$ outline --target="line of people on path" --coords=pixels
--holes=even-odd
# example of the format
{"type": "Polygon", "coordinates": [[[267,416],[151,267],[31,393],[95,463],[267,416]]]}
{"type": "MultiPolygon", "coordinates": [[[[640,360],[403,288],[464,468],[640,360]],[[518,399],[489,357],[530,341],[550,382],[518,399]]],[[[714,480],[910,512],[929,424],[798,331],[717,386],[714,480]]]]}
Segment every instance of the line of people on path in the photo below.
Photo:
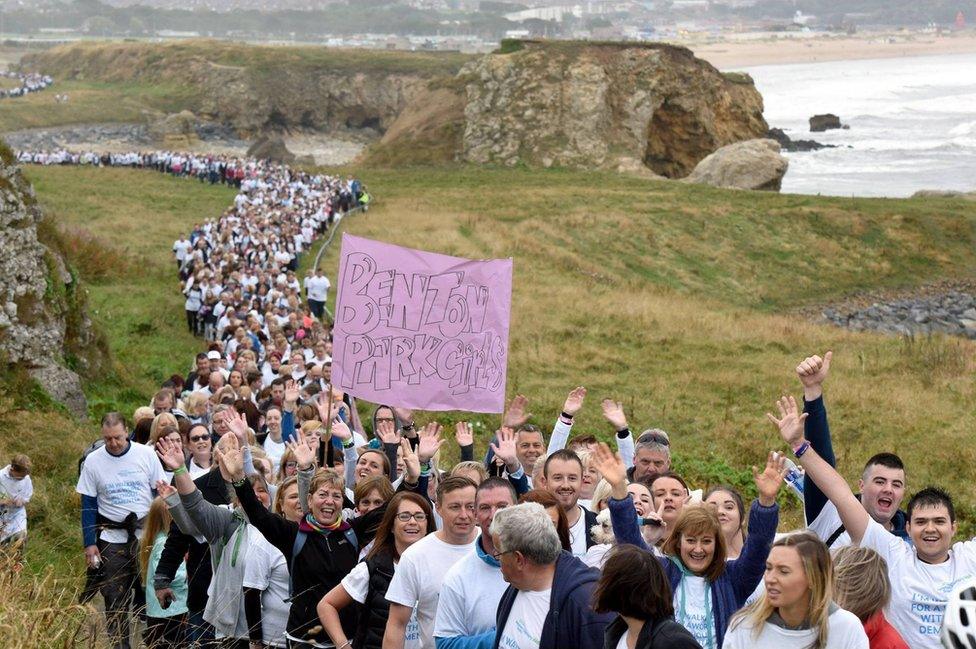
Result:
{"type": "Polygon", "coordinates": [[[371,197],[360,180],[307,173],[262,160],[213,155],[200,155],[167,151],[106,153],[57,151],[19,151],[16,156],[21,163],[47,165],[87,165],[144,168],[214,184],[221,183],[239,188],[232,204],[221,216],[195,225],[190,233],[174,242],[172,249],[178,269],[188,330],[211,341],[234,337],[233,355],[247,349],[256,353],[255,363],[268,363],[269,338],[283,332],[293,336],[299,329],[309,352],[321,338],[320,321],[332,282],[319,271],[309,271],[300,284],[296,276],[301,254],[309,249],[313,242],[354,207],[367,208],[371,197]]]}
{"type": "Polygon", "coordinates": [[[0,78],[13,79],[17,81],[19,85],[12,88],[0,88],[0,98],[17,97],[44,90],[52,85],[55,82],[51,76],[37,73],[24,73],[13,71],[0,71],[0,78]]]}
{"type": "MultiPolygon", "coordinates": [[[[805,398],[783,397],[768,416],[779,436],[763,468],[753,468],[754,486],[692,485],[672,465],[672,436],[654,427],[635,436],[621,404],[607,398],[600,403],[605,431],[577,430],[587,391],[581,386],[569,391],[547,437],[531,420],[525,396],[513,398],[487,448],[476,451],[472,425],[455,421],[452,448],[434,417],[387,405],[375,406],[365,425],[356,400],[332,386],[328,375],[245,377],[240,354],[227,368],[221,340],[215,357],[199,359],[192,373],[236,373],[238,380],[209,394],[184,388],[195,381],[170,379],[130,426],[120,414],[107,414],[102,427],[104,444],[85,457],[78,484],[91,592],[102,591],[113,646],[127,648],[135,593],[144,596],[148,646],[492,649],[795,648],[895,649],[976,646],[976,541],[954,542],[957,526],[951,495],[935,487],[920,488],[901,511],[908,478],[900,458],[886,450],[868,459],[855,494],[836,470],[823,393],[833,354],[805,358],[796,369],[805,398]],[[785,488],[790,454],[802,468],[805,530],[781,530],[780,507],[798,493],[785,488]],[[597,440],[596,435],[612,437],[615,450],[597,440]]],[[[286,335],[287,351],[301,356],[302,339],[286,335]]]]}

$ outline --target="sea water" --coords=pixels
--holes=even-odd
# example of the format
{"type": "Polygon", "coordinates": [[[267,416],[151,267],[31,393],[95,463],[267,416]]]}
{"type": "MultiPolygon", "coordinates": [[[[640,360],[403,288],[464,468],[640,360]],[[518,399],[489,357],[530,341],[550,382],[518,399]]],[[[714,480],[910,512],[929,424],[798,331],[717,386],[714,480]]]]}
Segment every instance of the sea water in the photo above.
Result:
{"type": "Polygon", "coordinates": [[[762,66],[747,68],[764,98],[765,117],[770,126],[782,128],[793,139],[813,139],[839,148],[786,154],[791,164],[783,182],[782,192],[847,196],[873,196],[904,197],[923,189],[976,191],[976,54],[964,54],[762,66]],[[810,134],[808,118],[821,113],[834,113],[851,128],[810,134]]]}

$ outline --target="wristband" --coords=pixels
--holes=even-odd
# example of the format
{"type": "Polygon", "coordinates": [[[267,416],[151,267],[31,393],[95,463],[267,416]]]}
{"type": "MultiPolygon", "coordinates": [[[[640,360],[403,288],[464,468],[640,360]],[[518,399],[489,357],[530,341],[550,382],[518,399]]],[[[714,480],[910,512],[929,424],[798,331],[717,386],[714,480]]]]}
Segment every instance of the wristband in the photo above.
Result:
{"type": "Polygon", "coordinates": [[[174,477],[178,475],[188,473],[188,471],[185,465],[181,465],[176,469],[171,472],[174,477]]]}
{"type": "Polygon", "coordinates": [[[412,422],[408,423],[406,423],[401,425],[401,430],[410,430],[414,429],[415,424],[412,422]]]}
{"type": "Polygon", "coordinates": [[[804,440],[801,444],[793,449],[793,454],[794,452],[795,457],[799,458],[810,448],[810,444],[808,441],[804,440]]]}
{"type": "Polygon", "coordinates": [[[574,415],[566,413],[565,411],[562,411],[560,415],[560,417],[561,417],[568,420],[573,420],[574,416],[574,415]]]}
{"type": "Polygon", "coordinates": [[[617,437],[621,439],[625,439],[631,436],[631,433],[629,427],[625,427],[617,431],[617,437]]]}
{"type": "Polygon", "coordinates": [[[428,462],[421,465],[421,469],[420,474],[422,476],[429,476],[431,472],[431,467],[429,462],[428,462]]]}
{"type": "Polygon", "coordinates": [[[355,443],[353,438],[350,438],[350,439],[342,441],[342,445],[344,449],[352,448],[353,447],[355,443]]]}
{"type": "Polygon", "coordinates": [[[231,483],[235,488],[242,487],[247,483],[247,479],[246,476],[239,479],[241,480],[234,481],[231,483]]]}

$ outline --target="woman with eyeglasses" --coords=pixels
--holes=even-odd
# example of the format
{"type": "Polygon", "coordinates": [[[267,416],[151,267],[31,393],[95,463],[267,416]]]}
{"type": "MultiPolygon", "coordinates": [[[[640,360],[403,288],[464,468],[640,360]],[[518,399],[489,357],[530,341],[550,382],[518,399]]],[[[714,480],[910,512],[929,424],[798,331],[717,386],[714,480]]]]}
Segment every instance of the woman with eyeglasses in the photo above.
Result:
{"type": "MultiPolygon", "coordinates": [[[[427,535],[436,531],[433,514],[429,504],[422,496],[411,492],[399,492],[389,501],[372,548],[364,561],[359,563],[341,582],[324,596],[316,608],[323,626],[337,649],[381,649],[389,612],[389,603],[384,598],[400,557],[407,548],[427,535]],[[350,640],[343,630],[338,612],[354,603],[363,604],[354,639],[350,640]]],[[[414,614],[407,628],[407,637],[419,638],[419,627],[414,614]]],[[[406,649],[411,647],[409,640],[405,645],[406,649]]]]}
{"type": "Polygon", "coordinates": [[[187,443],[186,447],[189,455],[186,465],[192,479],[194,480],[210,471],[213,463],[212,452],[212,440],[210,432],[207,426],[198,424],[191,427],[187,435],[187,443]]]}

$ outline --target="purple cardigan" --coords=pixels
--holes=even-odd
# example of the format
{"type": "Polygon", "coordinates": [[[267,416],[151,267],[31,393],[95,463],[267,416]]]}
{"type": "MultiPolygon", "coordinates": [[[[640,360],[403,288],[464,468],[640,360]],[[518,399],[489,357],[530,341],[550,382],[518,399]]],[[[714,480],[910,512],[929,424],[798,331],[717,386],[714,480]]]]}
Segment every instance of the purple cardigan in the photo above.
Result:
{"type": "MultiPolygon", "coordinates": [[[[778,523],[778,505],[774,503],[771,507],[763,507],[756,499],[750,507],[748,533],[740,558],[726,562],[726,568],[720,577],[711,584],[717,646],[722,647],[726,630],[733,614],[740,609],[761,581],[778,523]]],[[[628,495],[624,500],[609,499],[608,504],[611,514],[611,520],[617,543],[627,543],[649,550],[640,533],[632,497],[628,495]]],[[[677,588],[682,578],[682,571],[667,557],[658,558],[668,577],[673,593],[677,588]]]]}

